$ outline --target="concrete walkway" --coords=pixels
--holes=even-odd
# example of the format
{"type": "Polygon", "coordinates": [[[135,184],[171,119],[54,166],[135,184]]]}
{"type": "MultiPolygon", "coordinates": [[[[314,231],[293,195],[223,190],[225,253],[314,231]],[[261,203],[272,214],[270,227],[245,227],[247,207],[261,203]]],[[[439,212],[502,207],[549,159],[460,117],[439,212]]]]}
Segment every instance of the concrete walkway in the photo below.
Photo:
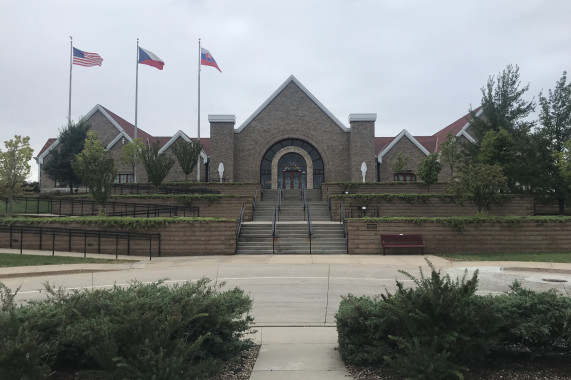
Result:
{"type": "MultiPolygon", "coordinates": [[[[129,272],[138,277],[155,270],[162,279],[168,271],[193,270],[204,275],[210,269],[215,272],[233,270],[226,275],[228,281],[239,281],[238,286],[248,286],[247,280],[262,282],[261,289],[270,289],[270,297],[275,300],[276,304],[268,304],[269,310],[262,315],[275,315],[279,323],[270,321],[253,327],[258,331],[251,338],[262,347],[251,376],[252,380],[311,379],[350,379],[351,375],[347,372],[337,349],[337,334],[333,319],[326,323],[314,323],[310,326],[296,321],[285,321],[295,304],[290,303],[291,296],[273,291],[285,287],[293,287],[296,282],[329,281],[324,277],[319,277],[313,272],[301,273],[312,268],[324,270],[324,264],[343,270],[330,283],[344,281],[361,283],[364,291],[375,273],[366,272],[380,268],[395,273],[396,269],[426,267],[425,256],[283,255],[236,255],[234,256],[176,257],[149,258],[120,256],[120,259],[141,260],[128,263],[114,264],[58,265],[27,267],[0,268],[0,281],[22,282],[35,281],[46,278],[60,281],[85,273],[93,273],[102,277],[106,272],[114,276],[129,272]],[[273,271],[282,275],[279,286],[267,281],[275,276],[273,271]],[[253,270],[264,271],[264,278],[253,270]],[[278,304],[287,309],[276,309],[278,304]]],[[[535,272],[540,280],[548,277],[565,276],[571,283],[571,264],[523,262],[451,262],[436,256],[427,256],[437,268],[443,269],[454,277],[465,269],[471,270],[482,268],[480,279],[482,285],[488,285],[486,289],[496,289],[490,285],[500,275],[507,283],[511,282],[514,271],[533,279],[535,272]],[[499,267],[499,272],[485,270],[499,267]]],[[[26,250],[24,254],[51,255],[51,252],[26,250]]],[[[316,291],[312,286],[293,288],[297,291],[316,291]]],[[[61,252],[55,255],[82,257],[82,254],[61,252]]],[[[88,257],[115,258],[111,255],[99,255],[89,254],[88,257]]],[[[2,249],[1,252],[20,253],[16,250],[2,249]]],[[[318,302],[309,297],[307,304],[312,305],[318,302]]],[[[380,289],[375,285],[373,291],[377,293],[380,289]]],[[[324,291],[328,294],[331,290],[327,287],[324,291]]],[[[254,292],[257,288],[252,286],[250,291],[254,292]]],[[[302,314],[310,309],[304,308],[302,314]]],[[[257,298],[262,303],[263,297],[257,298]]],[[[504,283],[499,281],[504,289],[504,283]]]]}

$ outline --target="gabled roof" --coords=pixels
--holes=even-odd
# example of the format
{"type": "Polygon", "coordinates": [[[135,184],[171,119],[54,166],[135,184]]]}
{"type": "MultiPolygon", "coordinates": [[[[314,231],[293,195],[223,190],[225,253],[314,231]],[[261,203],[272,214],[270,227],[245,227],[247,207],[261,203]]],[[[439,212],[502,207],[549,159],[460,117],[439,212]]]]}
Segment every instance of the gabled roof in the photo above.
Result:
{"type": "MultiPolygon", "coordinates": [[[[467,131],[471,117],[471,112],[466,114],[457,120],[441,130],[437,132],[433,135],[437,140],[437,147],[436,151],[439,151],[441,146],[446,140],[447,136],[449,133],[456,137],[464,135],[470,142],[475,142],[472,136],[467,133],[467,131]]],[[[477,115],[475,116],[480,116],[483,111],[481,106],[472,111],[477,115]]]]}
{"type": "MultiPolygon", "coordinates": [[[[438,152],[443,142],[445,142],[448,134],[449,133],[456,137],[463,136],[473,143],[475,142],[474,138],[468,134],[467,130],[470,125],[471,113],[468,113],[444,128],[440,130],[431,136],[413,136],[404,129],[396,138],[388,137],[375,137],[375,146],[379,162],[382,162],[382,157],[392,149],[397,142],[404,137],[406,137],[422,151],[426,155],[434,152],[438,152]]],[[[480,116],[483,112],[480,106],[474,110],[476,116],[480,116]]]]}
{"type": "Polygon", "coordinates": [[[340,121],[308,90],[292,75],[259,107],[234,133],[239,133],[269,105],[289,84],[293,82],[296,85],[314,102],[321,110],[345,132],[349,132],[349,129],[340,121]]]}
{"type": "MultiPolygon", "coordinates": [[[[160,154],[164,152],[171,146],[175,143],[178,138],[182,138],[184,141],[189,142],[193,142],[193,143],[198,139],[192,139],[187,136],[182,130],[179,130],[174,136],[167,141],[166,142],[159,151],[159,155],[160,154]]],[[[204,151],[204,147],[201,151],[201,156],[206,162],[207,158],[207,154],[204,151]]],[[[201,142],[202,144],[202,139],[201,142]]]]}
{"type": "Polygon", "coordinates": [[[408,138],[420,151],[426,155],[428,155],[430,152],[415,138],[405,129],[404,129],[378,154],[378,162],[382,164],[382,159],[384,155],[388,153],[400,140],[404,138],[408,138]]]}

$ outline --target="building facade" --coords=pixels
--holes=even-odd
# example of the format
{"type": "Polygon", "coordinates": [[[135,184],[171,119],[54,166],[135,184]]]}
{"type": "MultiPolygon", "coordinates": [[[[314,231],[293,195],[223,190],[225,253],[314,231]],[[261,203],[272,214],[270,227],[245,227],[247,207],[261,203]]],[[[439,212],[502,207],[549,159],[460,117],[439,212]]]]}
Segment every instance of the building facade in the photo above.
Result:
{"type": "MultiPolygon", "coordinates": [[[[350,114],[348,127],[340,121],[294,77],[290,76],[241,126],[236,127],[236,117],[232,115],[209,115],[210,137],[199,140],[203,146],[200,162],[200,180],[254,183],[260,183],[263,188],[320,188],[323,182],[384,182],[417,180],[414,173],[419,162],[430,153],[437,152],[449,133],[461,140],[475,141],[469,134],[469,113],[430,136],[412,136],[406,129],[394,137],[375,137],[375,124],[377,117],[376,113],[350,114]],[[408,164],[402,173],[394,173],[392,164],[399,154],[407,157],[408,164]]],[[[133,125],[104,107],[97,104],[85,117],[104,145],[115,158],[119,169],[118,182],[133,182],[133,169],[121,163],[118,157],[123,145],[133,140],[135,129],[133,125]]],[[[172,155],[172,146],[178,139],[196,141],[180,130],[173,136],[152,136],[139,129],[136,134],[146,143],[158,140],[161,147],[161,153],[172,155]]],[[[58,144],[57,139],[50,139],[36,158],[39,167],[41,189],[56,188],[58,182],[47,177],[42,167],[58,144]]],[[[177,162],[165,180],[165,182],[187,181],[177,162]]],[[[140,164],[136,170],[137,183],[146,183],[148,178],[140,164]]],[[[444,169],[440,176],[441,181],[447,181],[450,175],[444,169]]],[[[198,179],[196,170],[188,179],[194,181],[198,179]]]]}

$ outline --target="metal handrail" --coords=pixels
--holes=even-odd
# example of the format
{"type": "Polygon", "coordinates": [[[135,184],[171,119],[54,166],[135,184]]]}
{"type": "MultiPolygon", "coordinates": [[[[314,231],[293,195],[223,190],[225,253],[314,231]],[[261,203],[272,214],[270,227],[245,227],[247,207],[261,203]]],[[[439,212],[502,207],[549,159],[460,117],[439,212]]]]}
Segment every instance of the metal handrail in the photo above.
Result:
{"type": "Polygon", "coordinates": [[[272,227],[272,253],[275,253],[275,240],[277,236],[277,227],[278,209],[278,205],[274,206],[273,216],[272,227]]]}
{"type": "Polygon", "coordinates": [[[311,214],[309,204],[307,206],[307,216],[308,230],[308,234],[310,246],[310,255],[312,251],[312,229],[311,214]]]}
{"type": "Polygon", "coordinates": [[[72,237],[84,237],[84,257],[86,257],[87,249],[87,237],[98,238],[97,249],[97,253],[101,253],[101,238],[116,239],[116,259],[118,256],[118,242],[120,239],[127,240],[127,255],[130,255],[130,240],[149,240],[149,258],[151,261],[152,255],[152,242],[155,238],[158,242],[158,256],[161,256],[161,233],[146,233],[134,232],[80,229],[41,227],[19,226],[9,225],[11,226],[0,226],[0,232],[8,232],[10,235],[10,248],[13,248],[14,233],[19,233],[20,237],[20,253],[23,253],[23,234],[32,234],[39,235],[39,244],[38,249],[42,251],[42,237],[45,235],[51,235],[52,245],[52,255],[55,255],[55,236],[66,236],[68,239],[68,249],[71,253],[71,247],[72,237]]]}
{"type": "Polygon", "coordinates": [[[241,212],[240,211],[240,216],[237,222],[236,232],[235,241],[236,239],[235,249],[235,253],[237,253],[239,236],[240,236],[242,223],[243,223],[244,213],[244,203],[242,203],[241,212]]]}
{"type": "Polygon", "coordinates": [[[278,195],[277,204],[278,210],[281,210],[282,194],[282,189],[281,184],[278,189],[278,195]]]}
{"type": "Polygon", "coordinates": [[[257,209],[256,208],[257,202],[257,188],[254,192],[253,202],[252,206],[253,204],[253,210],[257,209]]]}

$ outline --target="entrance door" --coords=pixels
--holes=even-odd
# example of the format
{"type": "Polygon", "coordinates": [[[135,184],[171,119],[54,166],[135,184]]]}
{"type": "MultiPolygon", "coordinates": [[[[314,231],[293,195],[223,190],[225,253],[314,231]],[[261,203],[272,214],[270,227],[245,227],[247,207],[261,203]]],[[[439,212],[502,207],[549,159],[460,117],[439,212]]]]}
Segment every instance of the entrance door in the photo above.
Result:
{"type": "Polygon", "coordinates": [[[284,190],[285,189],[300,189],[300,188],[302,181],[302,172],[298,170],[284,170],[283,173],[283,181],[282,181],[284,190]]]}

